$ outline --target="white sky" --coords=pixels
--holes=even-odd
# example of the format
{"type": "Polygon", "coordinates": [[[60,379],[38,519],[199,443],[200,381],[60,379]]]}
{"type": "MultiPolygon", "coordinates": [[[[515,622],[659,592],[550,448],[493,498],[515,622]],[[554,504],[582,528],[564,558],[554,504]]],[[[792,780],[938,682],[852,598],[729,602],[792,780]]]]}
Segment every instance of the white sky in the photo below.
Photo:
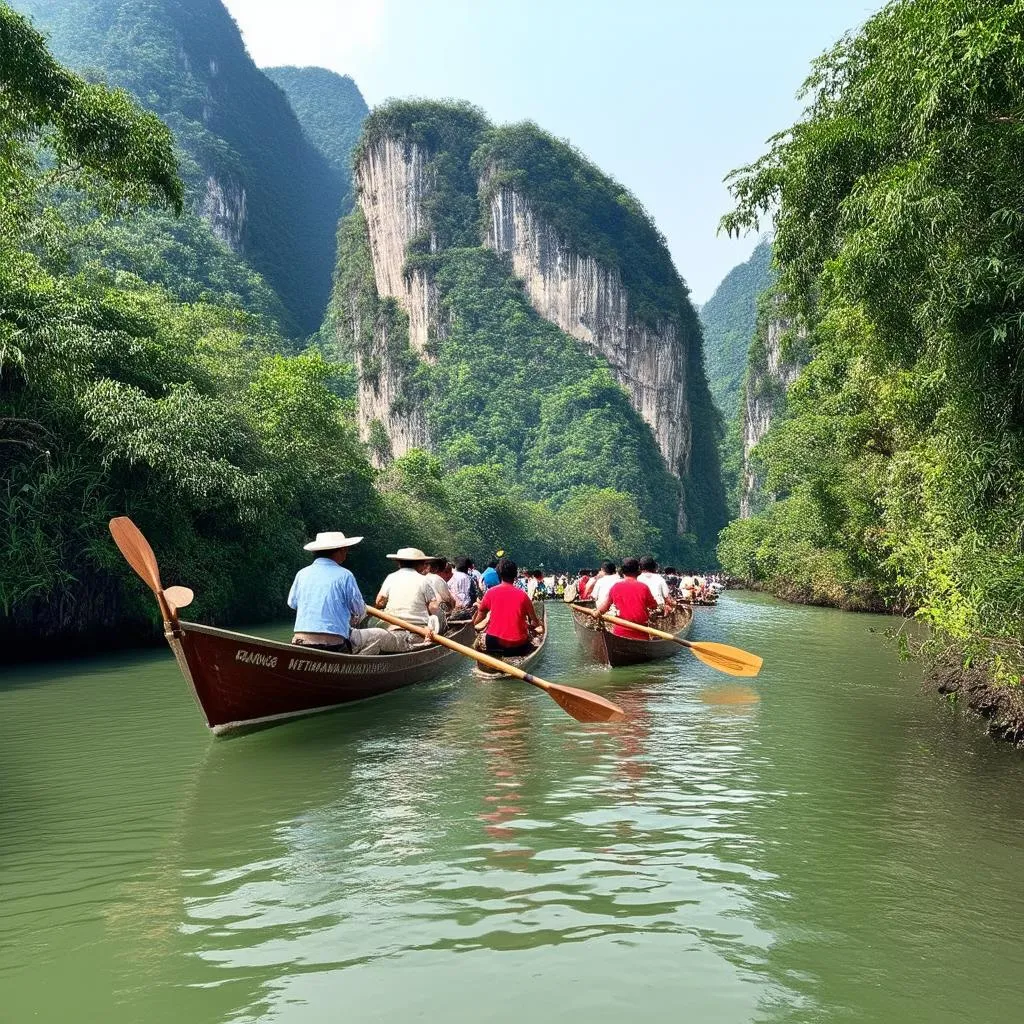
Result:
{"type": "Polygon", "coordinates": [[[470,99],[498,123],[527,119],[568,140],[633,191],[654,216],[696,301],[705,302],[726,272],[747,257],[756,240],[716,237],[717,222],[731,204],[722,180],[728,171],[759,156],[769,135],[791,124],[800,111],[794,96],[813,58],[881,6],[876,0],[739,0],[724,2],[693,0],[504,0],[226,0],[258,65],[320,65],[353,77],[371,106],[396,95],[470,99]]]}

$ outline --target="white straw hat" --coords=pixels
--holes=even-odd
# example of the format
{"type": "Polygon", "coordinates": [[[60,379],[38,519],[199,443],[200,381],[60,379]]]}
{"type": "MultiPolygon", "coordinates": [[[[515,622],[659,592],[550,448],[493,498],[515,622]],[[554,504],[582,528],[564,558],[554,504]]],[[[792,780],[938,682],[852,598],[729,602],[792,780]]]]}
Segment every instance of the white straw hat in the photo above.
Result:
{"type": "Polygon", "coordinates": [[[432,556],[426,555],[421,549],[409,547],[399,549],[397,552],[386,556],[390,559],[409,561],[430,561],[432,556]]]}
{"type": "Polygon", "coordinates": [[[330,551],[357,545],[365,538],[361,537],[348,537],[340,531],[318,533],[315,540],[304,545],[304,550],[312,552],[317,551],[330,551]]]}

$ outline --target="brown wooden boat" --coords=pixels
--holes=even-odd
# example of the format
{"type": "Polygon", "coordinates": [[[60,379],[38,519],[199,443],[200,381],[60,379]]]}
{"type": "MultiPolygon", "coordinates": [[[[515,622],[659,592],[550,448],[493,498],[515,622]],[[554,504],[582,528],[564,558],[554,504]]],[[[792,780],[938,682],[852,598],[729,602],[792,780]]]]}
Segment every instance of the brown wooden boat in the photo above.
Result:
{"type": "MultiPolygon", "coordinates": [[[[344,654],[273,641],[181,620],[165,635],[210,729],[216,734],[329,710],[439,676],[459,656],[441,645],[424,643],[405,653],[372,655],[344,654]]],[[[474,630],[468,620],[450,623],[445,635],[462,644],[470,643],[474,630]]]]}
{"type": "MultiPolygon", "coordinates": [[[[534,599],[533,603],[537,616],[545,626],[544,632],[531,638],[532,651],[523,655],[508,657],[501,657],[501,661],[526,671],[529,666],[538,660],[547,639],[547,611],[542,599],[534,599]]],[[[493,679],[506,678],[503,673],[483,665],[479,664],[474,667],[473,674],[479,678],[493,679]]],[[[479,633],[476,638],[474,645],[476,649],[487,653],[483,633],[479,633]]]]}
{"type": "MultiPolygon", "coordinates": [[[[645,640],[632,639],[618,636],[603,622],[587,612],[574,607],[572,611],[574,628],[578,639],[594,659],[613,667],[617,667],[665,659],[674,656],[685,649],[672,641],[653,638],[645,640]]],[[[687,635],[692,624],[692,609],[687,606],[678,606],[673,612],[651,624],[682,639],[687,635]]]]}

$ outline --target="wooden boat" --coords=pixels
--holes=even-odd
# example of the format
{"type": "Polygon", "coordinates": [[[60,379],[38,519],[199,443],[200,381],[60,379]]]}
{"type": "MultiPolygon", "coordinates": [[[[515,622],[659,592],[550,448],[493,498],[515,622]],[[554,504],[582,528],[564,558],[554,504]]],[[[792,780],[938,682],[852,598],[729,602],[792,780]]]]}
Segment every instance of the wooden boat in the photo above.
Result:
{"type": "MultiPolygon", "coordinates": [[[[392,654],[344,654],[268,640],[179,619],[164,633],[210,729],[216,734],[329,710],[439,676],[459,655],[438,644],[420,643],[407,652],[392,654]]],[[[474,629],[469,620],[450,622],[445,635],[462,644],[470,644],[474,629]]]]}
{"type": "MultiPolygon", "coordinates": [[[[541,599],[535,597],[533,604],[538,617],[545,626],[544,632],[530,639],[534,649],[529,653],[523,655],[508,657],[501,657],[502,661],[525,671],[539,658],[547,639],[547,611],[546,607],[541,599]]],[[[479,664],[473,668],[473,674],[479,678],[492,679],[507,678],[500,672],[479,664]]],[[[483,631],[476,636],[474,644],[476,649],[487,653],[483,631]]]]}
{"type": "MultiPolygon", "coordinates": [[[[574,628],[578,639],[593,658],[612,667],[617,667],[665,659],[674,656],[685,649],[672,641],[653,638],[644,640],[621,637],[613,633],[608,625],[587,612],[574,607],[572,611],[574,628]]],[[[692,609],[682,604],[666,617],[650,624],[683,639],[689,631],[692,624],[692,609]]]]}

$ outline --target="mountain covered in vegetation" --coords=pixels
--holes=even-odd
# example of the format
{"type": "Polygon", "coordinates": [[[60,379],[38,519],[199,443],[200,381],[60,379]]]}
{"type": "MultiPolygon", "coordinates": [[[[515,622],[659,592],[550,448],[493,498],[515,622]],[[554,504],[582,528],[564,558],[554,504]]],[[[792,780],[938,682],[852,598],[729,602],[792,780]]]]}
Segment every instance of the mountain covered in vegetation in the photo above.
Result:
{"type": "Polygon", "coordinates": [[[284,91],[308,138],[327,159],[332,167],[342,178],[344,191],[342,209],[346,214],[351,208],[351,158],[369,109],[358,87],[351,77],[317,67],[279,66],[261,70],[284,91]]]}
{"type": "Polygon", "coordinates": [[[1024,361],[1024,296],[1019,285],[1024,276],[1024,185],[1018,159],[1024,136],[1024,46],[1019,6],[990,0],[964,5],[938,0],[891,3],[817,61],[805,86],[806,113],[761,159],[732,179],[737,208],[724,222],[728,230],[758,229],[767,215],[775,222],[774,254],[783,316],[806,349],[794,379],[774,381],[785,390],[784,414],[774,419],[754,451],[770,501],[752,517],[731,523],[718,550],[727,570],[802,599],[859,607],[915,608],[928,627],[926,650],[988,670],[996,681],[1018,684],[1024,671],[1024,361]]]}
{"type": "Polygon", "coordinates": [[[755,332],[759,297],[772,285],[774,278],[771,268],[771,243],[763,239],[747,261],[735,267],[727,274],[706,304],[700,308],[700,317],[704,330],[705,356],[708,380],[713,398],[726,420],[731,420],[738,412],[743,381],[746,371],[749,351],[755,332]]]}
{"type": "MultiPolygon", "coordinates": [[[[255,66],[245,49],[240,32],[220,0],[15,0],[14,7],[30,16],[36,27],[47,35],[53,54],[87,78],[125,88],[145,107],[159,115],[173,130],[188,196],[188,212],[208,223],[213,233],[269,284],[278,302],[265,295],[251,295],[253,284],[234,290],[239,299],[278,314],[289,334],[310,334],[318,328],[329,296],[336,228],[347,188],[347,177],[307,137],[281,89],[255,66]]],[[[154,266],[166,255],[178,253],[188,265],[187,248],[204,248],[215,266],[200,262],[186,268],[186,288],[216,294],[223,284],[225,266],[240,274],[239,261],[217,256],[196,226],[149,213],[145,229],[154,266]]],[[[134,251],[122,256],[120,265],[130,265],[140,253],[134,251]]]]}
{"type": "Polygon", "coordinates": [[[684,285],[656,228],[636,199],[572,148],[530,124],[495,127],[475,108],[462,104],[394,101],[369,116],[354,159],[359,207],[342,225],[334,299],[325,335],[333,335],[339,356],[354,361],[358,374],[358,410],[362,432],[383,467],[415,450],[428,449],[446,473],[484,464],[507,486],[546,503],[556,516],[605,497],[608,522],[641,523],[633,548],[656,547],[666,556],[695,558],[708,552],[725,517],[717,451],[720,424],[704,376],[699,326],[684,285]]]}

